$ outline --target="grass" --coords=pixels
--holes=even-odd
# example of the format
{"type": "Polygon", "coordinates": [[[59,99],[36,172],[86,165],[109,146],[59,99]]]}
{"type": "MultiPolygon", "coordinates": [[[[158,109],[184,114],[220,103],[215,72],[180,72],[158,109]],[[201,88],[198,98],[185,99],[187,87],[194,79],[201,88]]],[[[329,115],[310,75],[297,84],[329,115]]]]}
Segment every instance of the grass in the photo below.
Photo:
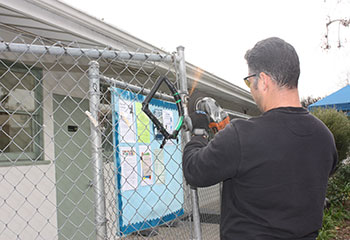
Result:
{"type": "Polygon", "coordinates": [[[319,233],[317,240],[328,240],[335,239],[338,229],[341,228],[344,223],[345,220],[350,220],[350,206],[343,205],[339,205],[337,206],[333,206],[328,209],[324,210],[323,226],[319,233]]]}

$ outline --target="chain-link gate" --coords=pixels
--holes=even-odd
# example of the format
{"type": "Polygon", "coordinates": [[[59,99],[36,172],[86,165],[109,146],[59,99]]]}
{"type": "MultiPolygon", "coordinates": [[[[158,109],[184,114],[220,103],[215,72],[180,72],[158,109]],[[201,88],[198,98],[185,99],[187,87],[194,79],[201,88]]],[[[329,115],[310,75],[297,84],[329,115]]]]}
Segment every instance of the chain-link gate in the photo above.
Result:
{"type": "MultiPolygon", "coordinates": [[[[105,49],[97,48],[83,48],[75,43],[65,46],[58,43],[49,46],[42,40],[37,38],[28,43],[22,35],[9,42],[0,42],[0,187],[0,239],[202,239],[218,239],[218,223],[199,223],[199,214],[197,192],[186,185],[182,177],[181,159],[182,147],[189,139],[189,133],[183,131],[178,141],[170,141],[163,149],[159,149],[160,137],[150,120],[145,117],[140,109],[142,101],[159,77],[166,76],[179,91],[187,115],[186,100],[187,88],[183,48],[179,47],[177,53],[166,55],[150,52],[105,49]]],[[[162,85],[161,91],[156,94],[153,111],[163,122],[174,123],[177,117],[170,91],[162,85]]]]}

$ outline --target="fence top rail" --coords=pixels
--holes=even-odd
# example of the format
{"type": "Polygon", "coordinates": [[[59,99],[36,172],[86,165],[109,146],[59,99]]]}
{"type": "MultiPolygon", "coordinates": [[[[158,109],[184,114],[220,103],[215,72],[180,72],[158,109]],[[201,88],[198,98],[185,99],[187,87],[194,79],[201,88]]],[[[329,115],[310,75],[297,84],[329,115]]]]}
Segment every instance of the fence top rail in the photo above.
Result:
{"type": "Polygon", "coordinates": [[[133,52],[123,51],[119,51],[103,49],[81,48],[77,48],[60,46],[56,45],[51,46],[28,44],[16,43],[0,42],[0,52],[9,51],[7,52],[27,53],[42,54],[47,53],[51,55],[59,56],[63,55],[76,56],[74,57],[85,56],[96,59],[99,58],[112,59],[129,60],[142,61],[165,62],[174,62],[174,60],[179,61],[179,57],[172,55],[149,53],[133,52]]]}
{"type": "MultiPolygon", "coordinates": [[[[100,74],[100,79],[107,83],[112,85],[116,87],[123,88],[127,88],[135,92],[137,92],[144,95],[148,95],[149,94],[151,90],[134,85],[121,81],[101,75],[100,74]]],[[[156,98],[167,101],[174,102],[174,97],[166,94],[164,93],[157,92],[155,95],[156,98]]]]}

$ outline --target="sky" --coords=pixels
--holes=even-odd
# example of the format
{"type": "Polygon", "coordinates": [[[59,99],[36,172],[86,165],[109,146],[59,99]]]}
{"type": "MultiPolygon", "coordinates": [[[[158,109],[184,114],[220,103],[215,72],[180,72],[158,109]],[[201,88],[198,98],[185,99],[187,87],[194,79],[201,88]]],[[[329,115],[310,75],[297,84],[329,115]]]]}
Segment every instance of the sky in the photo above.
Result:
{"type": "Polygon", "coordinates": [[[299,92],[301,98],[312,97],[324,97],[345,86],[347,77],[350,77],[350,49],[346,43],[346,36],[350,36],[350,30],[335,24],[330,25],[329,37],[332,49],[326,50],[322,48],[325,42],[324,38],[328,16],[334,19],[341,17],[347,17],[350,10],[350,0],[341,0],[311,0],[243,0],[239,1],[227,0],[171,0],[116,0],[112,1],[104,0],[95,1],[89,0],[60,0],[74,7],[151,44],[168,52],[174,52],[179,45],[185,46],[185,57],[186,61],[231,83],[248,90],[242,79],[249,73],[244,56],[246,51],[254,46],[256,42],[269,37],[280,37],[294,46],[299,56],[301,67],[301,72],[299,80],[299,92]],[[337,41],[339,35],[345,47],[337,48],[337,41]]]}

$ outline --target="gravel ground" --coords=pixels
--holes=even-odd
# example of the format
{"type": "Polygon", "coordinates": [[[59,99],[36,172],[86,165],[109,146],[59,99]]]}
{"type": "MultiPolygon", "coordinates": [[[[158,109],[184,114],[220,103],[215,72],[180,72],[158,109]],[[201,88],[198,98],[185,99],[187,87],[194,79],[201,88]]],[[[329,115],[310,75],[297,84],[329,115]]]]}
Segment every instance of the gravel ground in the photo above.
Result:
{"type": "Polygon", "coordinates": [[[336,238],[332,239],[335,240],[350,240],[350,220],[346,221],[345,221],[344,225],[338,229],[337,228],[337,233],[336,238]]]}

